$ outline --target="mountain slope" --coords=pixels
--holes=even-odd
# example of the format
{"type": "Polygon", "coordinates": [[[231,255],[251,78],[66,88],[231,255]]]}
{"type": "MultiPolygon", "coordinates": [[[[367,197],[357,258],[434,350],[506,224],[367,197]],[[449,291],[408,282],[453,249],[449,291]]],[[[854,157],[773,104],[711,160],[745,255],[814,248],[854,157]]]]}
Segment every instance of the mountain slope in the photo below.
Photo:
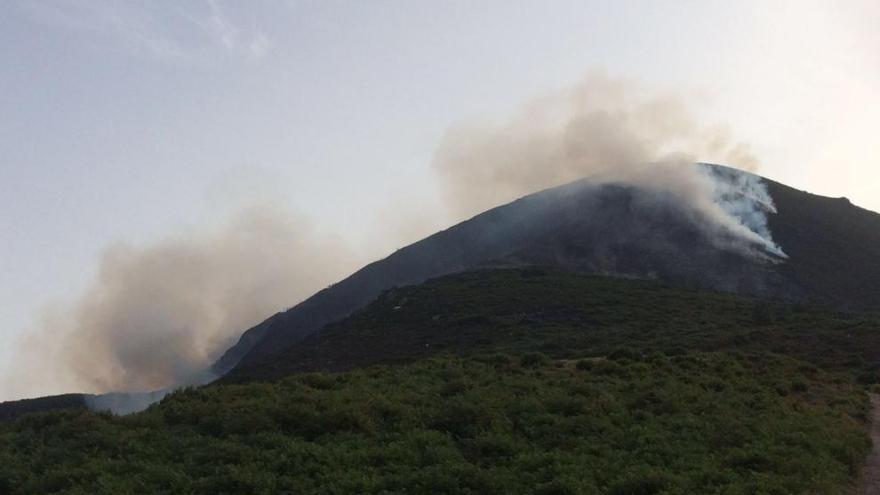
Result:
{"type": "Polygon", "coordinates": [[[833,371],[846,371],[864,382],[877,382],[880,365],[880,315],[843,313],[839,311],[764,300],[721,292],[672,288],[654,281],[611,278],[531,268],[527,269],[490,269],[444,276],[419,285],[392,289],[349,317],[325,327],[285,350],[250,365],[241,365],[219,381],[224,383],[276,380],[295,373],[345,371],[369,366],[406,363],[437,354],[475,355],[540,351],[555,359],[611,355],[623,348],[634,354],[662,352],[673,354],[684,349],[705,351],[778,352],[833,371]]]}
{"type": "MultiPolygon", "coordinates": [[[[656,193],[620,185],[598,186],[582,181],[534,194],[494,209],[402,249],[383,260],[374,263],[285,312],[278,313],[249,330],[213,365],[212,374],[222,375],[240,363],[243,368],[274,361],[273,355],[285,355],[287,348],[328,324],[336,322],[369,303],[388,288],[419,283],[431,278],[483,267],[547,266],[570,271],[652,279],[682,287],[706,288],[760,296],[818,303],[855,311],[880,309],[880,215],[851,205],[847,200],[813,195],[764,179],[779,212],[768,214],[770,231],[790,258],[778,264],[763,256],[748,256],[739,250],[723,249],[693,221],[680,203],[656,193]]],[[[21,411],[83,405],[90,397],[75,394],[41,400],[38,406],[25,402],[10,404],[4,410],[21,411]]],[[[740,172],[711,165],[709,169],[722,176],[740,172]]]]}
{"type": "Polygon", "coordinates": [[[829,198],[800,191],[772,181],[765,181],[778,209],[778,214],[769,216],[769,223],[775,239],[789,255],[787,262],[777,267],[781,274],[801,289],[806,297],[853,310],[870,308],[876,311],[880,306],[880,214],[853,205],[845,198],[829,198]]]}
{"type": "MultiPolygon", "coordinates": [[[[844,201],[816,196],[765,179],[778,213],[768,215],[771,232],[789,258],[780,264],[736,250],[720,249],[715,239],[693,222],[688,210],[667,196],[635,187],[611,184],[599,186],[583,181],[537,193],[489,211],[400,250],[385,259],[369,265],[344,280],[243,334],[241,341],[218,361],[213,369],[221,375],[239,363],[246,367],[281,351],[329,323],[336,321],[368,303],[387,288],[418,283],[433,277],[480,267],[553,266],[572,271],[657,279],[683,287],[698,287],[791,300],[806,300],[860,310],[880,308],[880,216],[844,201]]],[[[739,172],[721,167],[710,168],[721,175],[739,172]]]]}

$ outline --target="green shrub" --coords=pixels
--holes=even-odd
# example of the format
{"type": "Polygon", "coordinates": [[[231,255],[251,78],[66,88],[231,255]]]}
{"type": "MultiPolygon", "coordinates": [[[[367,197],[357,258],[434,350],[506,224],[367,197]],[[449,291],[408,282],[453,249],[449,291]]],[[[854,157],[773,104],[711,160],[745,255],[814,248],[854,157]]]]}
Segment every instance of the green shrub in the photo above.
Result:
{"type": "Polygon", "coordinates": [[[576,365],[576,369],[583,371],[589,371],[593,369],[593,361],[588,359],[582,359],[577,361],[576,365]]]}
{"type": "Polygon", "coordinates": [[[796,380],[792,382],[790,387],[792,392],[798,393],[802,393],[806,392],[809,388],[808,383],[804,380],[796,380]]]}
{"type": "Polygon", "coordinates": [[[601,375],[610,375],[619,374],[623,372],[625,368],[615,361],[612,361],[605,359],[595,361],[592,367],[592,371],[596,374],[601,375]]]}
{"type": "Polygon", "coordinates": [[[608,359],[616,361],[629,360],[635,360],[640,358],[642,356],[640,354],[631,349],[625,348],[617,348],[608,355],[608,359]]]}
{"type": "Polygon", "coordinates": [[[533,491],[537,495],[577,495],[579,492],[572,484],[563,480],[556,480],[540,485],[533,491]]]}
{"type": "Polygon", "coordinates": [[[513,363],[513,361],[509,355],[501,353],[493,353],[488,355],[475,357],[478,361],[500,369],[506,368],[510,367],[513,363]]]}
{"type": "Polygon", "coordinates": [[[520,361],[520,366],[528,368],[534,368],[544,366],[550,362],[549,357],[543,353],[537,352],[535,353],[530,353],[523,355],[520,361]]]}
{"type": "Polygon", "coordinates": [[[831,373],[800,374],[804,362],[765,354],[746,356],[693,352],[684,357],[637,360],[587,359],[590,373],[577,372],[570,367],[541,366],[524,371],[518,366],[496,368],[479,359],[439,356],[407,366],[377,367],[340,374],[299,375],[277,383],[212,386],[175,394],[145,412],[126,417],[80,412],[63,412],[32,416],[0,425],[0,493],[15,495],[38,493],[100,494],[131,493],[434,493],[495,494],[518,493],[638,494],[665,493],[835,493],[853,481],[871,443],[865,432],[867,401],[861,389],[831,373]],[[802,380],[810,394],[777,395],[776,385],[789,384],[794,391],[802,380]]]}
{"type": "Polygon", "coordinates": [[[675,478],[667,473],[659,472],[651,470],[643,470],[645,471],[630,474],[613,484],[608,491],[608,495],[651,495],[658,494],[675,484],[675,478]]]}
{"type": "Polygon", "coordinates": [[[471,437],[475,436],[477,432],[485,428],[491,422],[491,418],[483,408],[476,404],[462,400],[455,400],[447,403],[432,417],[429,423],[430,427],[437,430],[448,433],[456,437],[471,437]]]}

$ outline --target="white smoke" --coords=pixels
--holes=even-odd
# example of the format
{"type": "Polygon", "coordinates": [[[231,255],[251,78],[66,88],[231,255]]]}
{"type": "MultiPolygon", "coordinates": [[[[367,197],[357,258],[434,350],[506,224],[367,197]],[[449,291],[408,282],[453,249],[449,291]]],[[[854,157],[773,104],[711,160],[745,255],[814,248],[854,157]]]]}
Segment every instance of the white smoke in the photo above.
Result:
{"type": "Polygon", "coordinates": [[[700,126],[680,95],[650,92],[635,83],[612,79],[600,74],[592,74],[575,87],[534,100],[508,121],[500,124],[459,125],[448,132],[436,153],[434,167],[440,176],[448,204],[457,216],[469,216],[535,191],[586,178],[597,183],[621,183],[668,193],[690,207],[720,247],[781,256],[782,252],[773,241],[767,226],[766,213],[774,211],[769,195],[757,177],[747,173],[723,178],[695,165],[697,161],[729,163],[742,169],[753,170],[759,164],[746,145],[733,141],[725,126],[700,126]]]}
{"type": "MultiPolygon", "coordinates": [[[[246,211],[220,232],[192,233],[147,246],[119,246],[109,249],[101,261],[98,277],[69,311],[55,307],[40,330],[29,335],[17,354],[8,391],[17,396],[63,392],[158,391],[141,394],[113,394],[90,398],[92,407],[120,412],[135,410],[164,395],[169,387],[206,382],[203,372],[247,328],[292,305],[357,268],[359,262],[337,238],[317,235],[306,223],[269,210],[246,211]]],[[[701,126],[679,94],[651,92],[636,84],[593,73],[576,87],[534,100],[506,123],[458,126],[449,131],[437,149],[434,162],[448,207],[456,221],[536,191],[583,178],[599,183],[622,183],[655,190],[682,201],[718,246],[778,260],[786,256],[772,239],[766,216],[776,210],[761,178],[746,172],[693,164],[697,161],[728,163],[750,171],[758,165],[748,146],[733,140],[725,126],[701,126]]],[[[411,198],[383,213],[384,246],[397,247],[427,233],[429,212],[423,210],[404,223],[400,212],[413,214],[411,198]]]]}
{"type": "Polygon", "coordinates": [[[768,223],[767,213],[774,214],[778,211],[766,185],[759,176],[746,172],[730,169],[704,168],[704,173],[709,174],[712,179],[714,188],[714,200],[731,218],[735,218],[750,232],[757,235],[756,242],[770,253],[780,258],[787,258],[786,254],[773,240],[768,223]]]}
{"type": "Polygon", "coordinates": [[[120,415],[124,415],[142,411],[146,409],[151,405],[161,400],[168,394],[172,392],[170,388],[152,392],[134,393],[111,393],[99,395],[87,395],[84,399],[88,408],[92,410],[101,412],[105,411],[120,415]]]}
{"type": "MultiPolygon", "coordinates": [[[[16,396],[75,391],[94,393],[148,391],[209,381],[204,372],[247,328],[296,303],[355,269],[359,263],[338,238],[319,235],[308,223],[276,210],[262,207],[243,210],[224,227],[215,231],[185,233],[148,246],[115,245],[104,253],[97,277],[70,308],[53,307],[42,328],[29,333],[18,347],[7,389],[16,396]]],[[[121,395],[107,401],[126,399],[121,395]]]]}

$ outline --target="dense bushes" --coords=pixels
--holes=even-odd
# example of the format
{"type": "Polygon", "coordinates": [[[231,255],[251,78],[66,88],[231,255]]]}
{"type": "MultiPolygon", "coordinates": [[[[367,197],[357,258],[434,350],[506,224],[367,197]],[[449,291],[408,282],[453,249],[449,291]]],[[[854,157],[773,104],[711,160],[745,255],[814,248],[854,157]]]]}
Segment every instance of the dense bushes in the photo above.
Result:
{"type": "Polygon", "coordinates": [[[179,391],[144,413],[121,418],[79,411],[31,415],[0,426],[0,494],[66,493],[71,494],[344,494],[348,493],[741,494],[842,493],[856,476],[869,444],[865,434],[868,406],[862,385],[876,383],[880,358],[880,323],[871,315],[852,316],[707,292],[677,290],[650,283],[535,271],[502,270],[457,275],[385,294],[375,303],[261,366],[239,371],[220,384],[179,391]]]}
{"type": "Polygon", "coordinates": [[[768,355],[691,353],[678,356],[634,355],[556,362],[541,354],[495,355],[478,359],[435,357],[409,366],[372,368],[341,374],[308,374],[291,376],[275,384],[222,385],[178,392],[144,413],[123,417],[77,412],[30,416],[0,428],[0,488],[5,493],[203,493],[207,494],[348,493],[544,493],[548,494],[833,493],[851,480],[869,445],[861,422],[866,406],[863,394],[826,373],[793,360],[768,355]],[[783,396],[776,391],[779,383],[793,384],[783,396]]]}

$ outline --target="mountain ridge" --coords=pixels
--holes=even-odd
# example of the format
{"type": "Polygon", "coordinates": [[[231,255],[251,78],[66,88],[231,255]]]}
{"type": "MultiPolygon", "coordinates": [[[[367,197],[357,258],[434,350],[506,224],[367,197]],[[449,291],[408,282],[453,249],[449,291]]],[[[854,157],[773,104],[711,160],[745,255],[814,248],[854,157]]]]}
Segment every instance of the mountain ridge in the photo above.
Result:
{"type": "MultiPolygon", "coordinates": [[[[780,263],[717,248],[696,227],[677,220],[678,206],[656,194],[645,196],[638,188],[616,184],[597,185],[583,180],[532,194],[478,215],[399,250],[384,259],[376,261],[291,308],[275,314],[246,331],[212,366],[211,373],[220,377],[239,365],[255,366],[265,357],[282,352],[317,330],[342,319],[371,302],[384,291],[394,287],[414,285],[436,277],[474,269],[549,266],[577,272],[654,279],[681,287],[704,288],[759,296],[825,304],[849,311],[880,310],[880,214],[853,205],[844,198],[831,198],[803,192],[768,179],[761,179],[776,204],[776,212],[766,213],[770,232],[789,257],[780,263]],[[635,241],[676,241],[652,251],[640,250],[635,241]],[[654,228],[637,230],[653,222],[654,228]],[[661,206],[649,210],[644,204],[661,206]]],[[[39,398],[44,407],[83,403],[95,397],[81,393],[39,398]]],[[[725,167],[708,165],[713,170],[723,173],[741,173],[725,167]]],[[[16,402],[14,410],[25,410],[31,406],[16,402]]]]}
{"type": "MultiPolygon", "coordinates": [[[[781,263],[769,263],[734,251],[720,250],[699,229],[683,219],[679,206],[656,193],[618,184],[596,185],[585,179],[535,193],[490,210],[401,249],[386,258],[370,264],[345,279],[244,333],[240,342],[229,349],[212,369],[223,375],[241,362],[247,365],[286,348],[325,325],[346,316],[375,298],[381,291],[395,286],[416,284],[433,277],[481,267],[559,266],[581,272],[659,279],[687,287],[701,287],[759,296],[819,302],[856,310],[880,308],[880,215],[842,200],[806,193],[762,177],[777,210],[766,215],[774,239],[790,256],[781,263]],[[855,241],[838,242],[844,233],[855,241]],[[857,260],[857,270],[849,260],[857,260]]],[[[718,175],[746,173],[718,165],[705,165],[718,175]]]]}

